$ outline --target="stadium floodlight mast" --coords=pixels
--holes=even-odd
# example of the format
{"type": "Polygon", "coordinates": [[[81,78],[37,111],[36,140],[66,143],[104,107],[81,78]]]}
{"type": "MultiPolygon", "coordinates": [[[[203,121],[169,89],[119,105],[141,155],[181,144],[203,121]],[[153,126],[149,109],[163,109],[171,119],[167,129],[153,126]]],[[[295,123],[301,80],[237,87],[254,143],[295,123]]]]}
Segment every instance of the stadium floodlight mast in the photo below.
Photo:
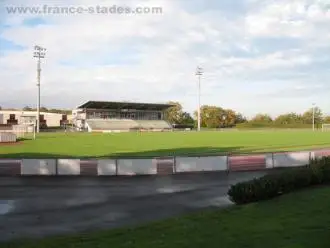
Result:
{"type": "Polygon", "coordinates": [[[203,68],[199,67],[197,67],[195,75],[198,76],[198,118],[197,116],[198,122],[198,131],[200,131],[201,127],[201,111],[200,107],[201,107],[200,101],[201,95],[201,77],[203,74],[203,68]]]}
{"type": "Polygon", "coordinates": [[[315,103],[311,104],[313,105],[312,112],[313,112],[313,116],[312,119],[313,117],[312,124],[313,122],[312,128],[314,132],[315,130],[315,103]]]}
{"type": "Polygon", "coordinates": [[[36,130],[38,134],[40,130],[40,87],[41,69],[41,59],[45,58],[46,53],[46,48],[40,47],[42,46],[35,45],[34,48],[34,57],[37,58],[37,82],[38,92],[37,111],[37,121],[36,126],[37,124],[36,130]]]}

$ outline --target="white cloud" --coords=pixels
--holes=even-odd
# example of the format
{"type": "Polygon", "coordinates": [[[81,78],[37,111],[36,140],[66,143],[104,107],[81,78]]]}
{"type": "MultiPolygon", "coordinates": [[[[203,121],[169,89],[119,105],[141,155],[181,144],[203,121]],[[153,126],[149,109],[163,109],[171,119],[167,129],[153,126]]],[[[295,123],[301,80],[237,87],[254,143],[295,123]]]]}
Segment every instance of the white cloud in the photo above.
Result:
{"type": "MultiPolygon", "coordinates": [[[[284,85],[298,80],[291,75],[297,75],[300,67],[307,67],[314,63],[328,63],[326,56],[320,56],[320,49],[330,49],[329,37],[330,25],[329,13],[318,1],[283,1],[244,1],[251,4],[247,13],[243,15],[223,16],[220,9],[190,11],[177,1],[125,1],[126,6],[162,6],[164,14],[131,16],[123,15],[88,15],[54,16],[50,15],[43,17],[46,24],[38,26],[23,25],[25,18],[34,16],[6,16],[4,24],[10,27],[0,30],[0,38],[22,46],[22,50],[10,50],[6,48],[4,55],[0,56],[0,81],[1,91],[9,92],[0,98],[0,104],[21,106],[34,104],[35,100],[36,63],[32,56],[33,46],[37,43],[47,48],[47,55],[42,65],[42,83],[43,103],[48,106],[73,107],[88,99],[116,100],[159,101],[180,100],[188,110],[192,111],[196,105],[196,79],[194,72],[197,65],[203,66],[205,70],[203,77],[203,100],[205,104],[210,103],[234,108],[249,113],[268,110],[275,112],[281,107],[284,112],[288,99],[274,107],[271,99],[265,104],[257,103],[256,94],[262,94],[262,90],[274,88],[275,93],[284,85]],[[254,41],[260,37],[284,39],[294,37],[301,42],[301,47],[274,49],[268,52],[263,51],[254,41]]],[[[91,6],[91,1],[72,1],[59,1],[57,5],[91,6]]],[[[122,1],[100,1],[93,1],[93,5],[122,5],[122,1]]],[[[44,1],[25,1],[15,2],[16,5],[42,5],[44,1]]],[[[328,78],[326,72],[314,75],[313,80],[328,78]]],[[[311,77],[302,80],[302,85],[310,83],[311,77]]],[[[297,101],[296,107],[299,111],[303,105],[297,101]]],[[[264,46],[272,46],[265,41],[264,46]]]]}

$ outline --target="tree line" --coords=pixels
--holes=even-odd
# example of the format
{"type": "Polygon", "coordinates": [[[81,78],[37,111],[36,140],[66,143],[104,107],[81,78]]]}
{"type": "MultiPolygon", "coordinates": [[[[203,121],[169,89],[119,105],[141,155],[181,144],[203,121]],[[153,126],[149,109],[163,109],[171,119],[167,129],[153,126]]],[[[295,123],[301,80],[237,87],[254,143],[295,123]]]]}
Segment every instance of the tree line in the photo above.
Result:
{"type": "MultiPolygon", "coordinates": [[[[207,105],[203,105],[201,108],[201,127],[208,128],[212,128],[249,127],[266,127],[270,126],[279,127],[305,127],[313,123],[313,107],[301,114],[293,112],[282,114],[274,118],[267,114],[259,113],[249,120],[242,114],[231,109],[225,109],[217,106],[207,105]]],[[[197,125],[197,111],[193,112],[193,116],[189,113],[184,111],[182,105],[178,102],[167,102],[173,106],[165,111],[165,119],[172,124],[196,127],[197,125]]],[[[324,116],[321,109],[318,107],[314,107],[314,118],[316,127],[320,127],[321,123],[326,123],[330,124],[330,116],[324,116]]],[[[49,109],[45,107],[41,107],[40,112],[46,112],[64,114],[71,114],[71,110],[59,109],[49,109]]],[[[22,111],[35,111],[38,109],[27,106],[25,106],[22,111]]],[[[18,110],[16,109],[3,109],[0,105],[0,110],[18,110]]]]}
{"type": "MultiPolygon", "coordinates": [[[[72,112],[72,110],[58,109],[49,109],[45,107],[41,106],[43,107],[40,107],[40,112],[56,113],[61,114],[65,114],[70,115],[72,112]]],[[[23,108],[23,111],[37,111],[37,109],[36,108],[32,108],[28,106],[27,106],[23,108]]]]}
{"type": "MultiPolygon", "coordinates": [[[[257,127],[307,127],[313,123],[313,108],[309,109],[301,114],[293,112],[282,114],[274,118],[267,114],[259,113],[249,120],[242,114],[231,109],[225,109],[217,106],[203,105],[201,108],[201,127],[208,128],[219,128],[242,127],[240,128],[257,127]]],[[[165,111],[165,119],[172,124],[197,126],[197,111],[194,112],[193,116],[186,112],[184,112],[181,104],[177,102],[169,102],[169,104],[173,104],[174,106],[165,111]]],[[[330,123],[330,116],[324,116],[321,109],[318,107],[314,107],[314,119],[316,127],[320,127],[322,123],[330,123]]]]}

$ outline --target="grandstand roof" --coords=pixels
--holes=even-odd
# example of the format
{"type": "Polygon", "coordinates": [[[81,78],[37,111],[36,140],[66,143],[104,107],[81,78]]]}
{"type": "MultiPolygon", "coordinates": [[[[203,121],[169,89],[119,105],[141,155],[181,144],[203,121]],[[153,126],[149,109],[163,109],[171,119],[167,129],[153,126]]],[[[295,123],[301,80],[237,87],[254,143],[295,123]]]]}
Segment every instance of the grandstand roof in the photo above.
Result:
{"type": "Polygon", "coordinates": [[[174,106],[175,105],[167,104],[147,103],[126,102],[118,102],[98,101],[88,101],[77,108],[94,109],[126,109],[147,110],[154,110],[161,111],[165,110],[170,107],[174,106]]]}

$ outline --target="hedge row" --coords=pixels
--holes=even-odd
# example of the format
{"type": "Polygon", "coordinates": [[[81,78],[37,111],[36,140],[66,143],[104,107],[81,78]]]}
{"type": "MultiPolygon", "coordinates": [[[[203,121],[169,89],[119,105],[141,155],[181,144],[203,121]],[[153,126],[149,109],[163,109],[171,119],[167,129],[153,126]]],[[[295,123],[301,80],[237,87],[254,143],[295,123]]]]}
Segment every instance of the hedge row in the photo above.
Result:
{"type": "Polygon", "coordinates": [[[242,204],[264,200],[272,198],[282,194],[288,193],[296,190],[315,185],[330,183],[330,157],[322,157],[324,158],[312,160],[310,164],[304,167],[294,168],[287,169],[281,172],[266,175],[262,177],[234,185],[229,189],[228,194],[231,200],[237,204],[242,204]]]}
{"type": "MultiPolygon", "coordinates": [[[[236,128],[239,129],[248,129],[265,128],[269,128],[290,129],[310,129],[312,125],[310,124],[297,123],[289,124],[281,124],[274,122],[268,123],[260,122],[262,123],[256,122],[249,122],[245,123],[241,123],[236,125],[236,128]]],[[[322,128],[322,126],[321,124],[317,124],[316,123],[315,128],[322,128]]]]}

